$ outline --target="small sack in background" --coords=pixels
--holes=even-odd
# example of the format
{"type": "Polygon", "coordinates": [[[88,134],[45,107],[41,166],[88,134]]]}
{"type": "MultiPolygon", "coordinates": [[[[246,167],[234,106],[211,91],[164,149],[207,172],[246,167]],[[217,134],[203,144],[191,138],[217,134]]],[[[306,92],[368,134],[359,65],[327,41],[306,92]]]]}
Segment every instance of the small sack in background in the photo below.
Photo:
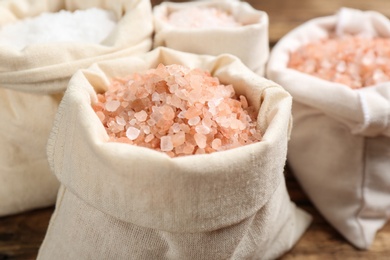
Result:
{"type": "MultiPolygon", "coordinates": [[[[57,108],[69,79],[76,70],[88,67],[94,62],[122,56],[143,53],[150,50],[152,42],[151,36],[153,29],[150,1],[129,1],[125,4],[120,1],[103,2],[99,1],[29,1],[25,0],[15,1],[4,0],[0,4],[0,38],[0,59],[0,137],[0,216],[17,213],[27,210],[54,204],[59,185],[57,181],[50,171],[46,154],[46,145],[57,108]],[[72,22],[79,21],[80,28],[93,28],[98,21],[87,21],[82,22],[81,11],[87,11],[91,8],[111,11],[115,23],[109,33],[97,42],[85,42],[90,31],[84,31],[82,36],[71,34],[79,28],[72,28],[72,22]],[[43,32],[35,31],[36,35],[27,34],[53,19],[53,14],[48,14],[42,18],[44,12],[57,12],[61,10],[64,15],[59,19],[55,20],[56,26],[43,32]],[[66,29],[61,29],[62,35],[58,31],[58,27],[62,23],[66,29]],[[23,21],[29,20],[29,27],[23,26],[23,21]],[[62,17],[70,15],[74,15],[70,20],[62,17]],[[72,41],[77,36],[81,36],[79,41],[72,41]],[[66,11],[75,13],[65,15],[66,11]],[[42,20],[33,22],[33,18],[42,20]]],[[[105,17],[98,16],[99,22],[105,17]]],[[[89,38],[94,39],[93,33],[89,38]]]]}
{"type": "MultiPolygon", "coordinates": [[[[77,72],[72,78],[58,111],[48,146],[49,163],[61,184],[56,207],[44,241],[40,249],[38,259],[88,258],[99,259],[274,259],[291,249],[310,223],[310,217],[291,202],[286,189],[283,172],[287,150],[287,140],[289,136],[291,111],[291,97],[279,86],[252,72],[233,56],[227,55],[216,57],[195,55],[164,48],[159,48],[139,57],[124,58],[95,64],[91,68],[77,72]],[[149,148],[109,141],[109,137],[93,106],[99,103],[97,93],[105,93],[113,78],[123,78],[128,75],[156,67],[160,64],[179,64],[208,71],[224,84],[232,84],[237,95],[245,95],[258,114],[256,126],[263,135],[260,142],[214,153],[183,156],[172,158],[166,154],[149,148]]],[[[118,109],[118,105],[110,102],[105,109],[112,110],[118,109]]],[[[135,114],[139,121],[150,120],[135,114]]]]}
{"type": "Polygon", "coordinates": [[[247,66],[253,71],[261,75],[264,74],[265,65],[269,56],[268,29],[268,16],[265,12],[254,9],[247,3],[236,0],[217,0],[213,1],[195,1],[183,3],[164,2],[154,7],[153,11],[155,27],[154,47],[163,46],[182,51],[200,54],[216,55],[227,53],[237,56],[247,66]]]}
{"type": "Polygon", "coordinates": [[[385,41],[389,41],[390,33],[390,23],[387,18],[376,12],[343,8],[336,15],[312,20],[302,25],[285,36],[272,51],[267,71],[268,77],[283,86],[294,97],[293,110],[294,125],[288,152],[288,161],[302,186],[321,213],[341,234],[355,246],[362,249],[368,249],[374,239],[376,232],[390,219],[390,88],[388,62],[390,57],[389,46],[385,41]],[[289,67],[290,58],[293,53],[302,54],[298,48],[312,44],[304,51],[311,52],[320,59],[318,64],[312,61],[294,64],[302,71],[312,72],[307,74],[289,67]],[[327,50],[338,52],[333,55],[321,58],[327,50]],[[314,44],[323,44],[318,53],[313,48],[314,44]],[[337,47],[335,37],[337,37],[344,47],[337,47]],[[375,44],[384,46],[373,53],[375,44]],[[366,43],[370,38],[373,42],[371,46],[366,43]],[[338,56],[344,59],[334,63],[338,56]]]}

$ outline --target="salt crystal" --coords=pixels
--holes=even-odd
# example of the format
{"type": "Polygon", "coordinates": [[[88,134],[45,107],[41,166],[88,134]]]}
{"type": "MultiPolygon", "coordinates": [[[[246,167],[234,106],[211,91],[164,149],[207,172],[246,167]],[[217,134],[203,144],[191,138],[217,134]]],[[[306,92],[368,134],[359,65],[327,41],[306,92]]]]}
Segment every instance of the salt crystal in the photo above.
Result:
{"type": "Polygon", "coordinates": [[[148,143],[152,140],[154,139],[154,135],[152,134],[150,134],[146,136],[144,141],[147,143],[148,143]]]}
{"type": "Polygon", "coordinates": [[[152,101],[156,102],[160,101],[160,95],[156,92],[155,91],[152,95],[152,101]]]}
{"type": "Polygon", "coordinates": [[[207,127],[203,125],[197,125],[195,128],[196,132],[200,134],[206,135],[210,133],[210,128],[207,127]]]}
{"type": "Polygon", "coordinates": [[[21,50],[27,46],[34,44],[60,42],[101,43],[116,26],[116,20],[114,12],[96,8],[91,8],[84,10],[78,10],[74,12],[63,10],[56,13],[42,13],[37,16],[16,21],[2,26],[0,32],[0,43],[16,49],[21,50]]]}
{"type": "Polygon", "coordinates": [[[221,147],[222,141],[221,143],[221,139],[217,138],[213,140],[211,144],[211,147],[216,150],[217,150],[221,147]]]}
{"type": "Polygon", "coordinates": [[[219,83],[218,79],[211,76],[209,72],[198,69],[190,69],[180,65],[173,65],[165,66],[161,64],[155,69],[151,69],[146,72],[133,74],[123,79],[113,79],[112,84],[104,94],[98,94],[97,103],[92,106],[105,126],[111,141],[117,141],[146,147],[165,152],[169,157],[208,153],[229,149],[261,140],[261,134],[255,130],[257,113],[247,102],[245,97],[236,98],[232,85],[225,86],[219,83]],[[168,86],[177,85],[177,89],[172,93],[168,86]],[[113,100],[125,105],[119,107],[113,100]]]}
{"type": "Polygon", "coordinates": [[[140,130],[134,127],[129,127],[126,132],[126,135],[128,139],[133,140],[137,139],[138,135],[139,137],[140,131],[140,130]]]}
{"type": "Polygon", "coordinates": [[[140,122],[144,122],[147,118],[148,117],[147,112],[146,112],[143,110],[140,111],[134,114],[134,117],[140,122]]]}
{"type": "Polygon", "coordinates": [[[101,122],[104,122],[105,116],[103,112],[101,111],[97,111],[96,113],[101,122]]]}
{"type": "Polygon", "coordinates": [[[110,112],[114,112],[115,111],[119,108],[120,104],[120,101],[116,100],[110,100],[112,101],[108,101],[105,105],[105,109],[110,112]]]}
{"type": "Polygon", "coordinates": [[[172,129],[174,133],[177,133],[181,130],[180,125],[179,123],[175,123],[172,125],[172,129]]]}
{"type": "Polygon", "coordinates": [[[174,119],[175,115],[175,111],[174,110],[171,106],[165,105],[161,107],[161,113],[163,114],[163,118],[166,120],[170,120],[174,119]]]}
{"type": "Polygon", "coordinates": [[[206,153],[205,149],[201,148],[198,148],[195,153],[196,154],[205,154],[206,153]]]}
{"type": "Polygon", "coordinates": [[[149,126],[147,124],[146,126],[142,126],[142,128],[141,128],[145,134],[150,134],[151,131],[149,126]]]}
{"type": "Polygon", "coordinates": [[[173,149],[173,145],[172,140],[170,136],[162,136],[160,140],[161,140],[161,146],[160,144],[161,151],[171,151],[173,149]]]}
{"type": "Polygon", "coordinates": [[[207,144],[206,141],[207,141],[207,137],[204,135],[199,133],[195,133],[194,136],[194,140],[195,138],[196,143],[199,147],[200,148],[205,148],[207,144]]]}
{"type": "Polygon", "coordinates": [[[126,125],[126,121],[121,117],[117,116],[115,118],[118,125],[125,126],[126,125]]]}
{"type": "Polygon", "coordinates": [[[191,144],[187,143],[186,143],[185,147],[183,149],[183,153],[187,155],[188,155],[192,154],[195,148],[195,146],[191,144]]]}
{"type": "Polygon", "coordinates": [[[354,89],[374,85],[380,83],[390,81],[390,71],[388,67],[390,59],[390,39],[386,38],[366,38],[350,35],[343,36],[324,39],[320,41],[310,43],[291,53],[288,67],[329,81],[336,82],[346,85],[354,89]]]}
{"type": "Polygon", "coordinates": [[[168,18],[168,22],[175,26],[183,28],[207,28],[230,27],[237,27],[242,25],[236,21],[233,16],[222,10],[212,7],[205,7],[201,8],[195,7],[193,8],[188,8],[175,11],[170,14],[168,18]]]}
{"type": "Polygon", "coordinates": [[[204,117],[202,120],[202,125],[208,128],[211,128],[213,125],[213,120],[209,117],[204,117]]]}
{"type": "Polygon", "coordinates": [[[152,119],[147,120],[147,124],[150,126],[154,126],[156,123],[156,121],[155,120],[151,118],[152,119]]]}
{"type": "Polygon", "coordinates": [[[188,124],[191,126],[197,125],[200,121],[201,120],[199,116],[194,116],[196,117],[191,118],[188,120],[188,124]]]}
{"type": "Polygon", "coordinates": [[[191,129],[189,125],[184,124],[180,124],[180,126],[181,130],[185,132],[185,133],[189,133],[191,129]]]}
{"type": "Polygon", "coordinates": [[[184,110],[185,111],[182,110],[177,116],[177,117],[182,119],[185,118],[186,111],[184,110]]]}
{"type": "Polygon", "coordinates": [[[178,133],[171,136],[172,142],[174,147],[177,147],[185,143],[185,133],[183,132],[178,132],[178,133]]]}

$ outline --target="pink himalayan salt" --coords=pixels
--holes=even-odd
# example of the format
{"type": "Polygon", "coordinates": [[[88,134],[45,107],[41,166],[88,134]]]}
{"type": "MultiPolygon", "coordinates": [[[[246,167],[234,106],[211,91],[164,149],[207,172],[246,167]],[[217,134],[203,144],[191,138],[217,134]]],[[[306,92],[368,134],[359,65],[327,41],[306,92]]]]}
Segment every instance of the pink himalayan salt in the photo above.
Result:
{"type": "Polygon", "coordinates": [[[390,39],[384,38],[365,38],[356,36],[347,35],[340,37],[332,37],[308,44],[291,53],[288,67],[330,81],[344,84],[354,89],[375,85],[390,80],[390,39]]]}
{"type": "Polygon", "coordinates": [[[93,108],[106,129],[111,141],[128,143],[153,149],[164,152],[172,157],[216,152],[260,141],[261,135],[256,128],[256,112],[253,107],[248,106],[248,102],[244,96],[236,97],[232,85],[221,85],[217,77],[212,77],[209,72],[198,69],[192,69],[179,65],[173,65],[165,66],[161,64],[155,69],[151,69],[143,73],[136,73],[122,79],[113,79],[109,89],[103,94],[98,94],[98,102],[93,104],[93,108]]]}
{"type": "Polygon", "coordinates": [[[179,10],[172,12],[168,17],[168,22],[173,25],[177,27],[184,28],[206,28],[237,27],[242,25],[235,20],[232,15],[222,10],[212,7],[193,7],[179,10]]]}

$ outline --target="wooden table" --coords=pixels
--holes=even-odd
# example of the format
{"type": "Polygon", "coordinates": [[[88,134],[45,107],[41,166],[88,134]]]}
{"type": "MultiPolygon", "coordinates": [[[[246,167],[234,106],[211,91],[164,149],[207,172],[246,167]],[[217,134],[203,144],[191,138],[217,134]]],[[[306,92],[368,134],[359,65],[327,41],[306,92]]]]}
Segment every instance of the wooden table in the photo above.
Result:
{"type": "MultiPolygon", "coordinates": [[[[374,244],[369,251],[360,251],[354,248],[333,229],[320,215],[305,195],[292,175],[287,173],[286,178],[290,196],[295,203],[313,215],[314,221],[305,234],[292,250],[281,258],[282,260],[299,259],[307,260],[316,259],[390,259],[390,222],[377,234],[374,244]]],[[[251,5],[257,9],[265,11],[270,15],[270,45],[272,46],[284,35],[289,31],[309,19],[316,17],[334,14],[340,7],[344,6],[367,10],[376,10],[390,17],[390,0],[327,0],[302,0],[298,1],[278,0],[265,1],[247,0],[251,5]]],[[[47,208],[13,216],[0,218],[0,260],[9,259],[35,259],[40,245],[43,239],[53,208],[47,208]]],[[[152,0],[153,5],[162,1],[152,0]]]]}

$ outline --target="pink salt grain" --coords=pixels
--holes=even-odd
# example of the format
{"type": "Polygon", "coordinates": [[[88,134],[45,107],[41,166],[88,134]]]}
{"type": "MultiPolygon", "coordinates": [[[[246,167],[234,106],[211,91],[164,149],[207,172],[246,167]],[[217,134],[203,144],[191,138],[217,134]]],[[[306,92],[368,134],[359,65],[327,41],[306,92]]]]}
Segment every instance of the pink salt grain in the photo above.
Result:
{"type": "Polygon", "coordinates": [[[134,116],[139,122],[143,122],[146,121],[147,117],[148,117],[147,113],[143,110],[141,110],[141,111],[134,114],[134,116]]]}
{"type": "Polygon", "coordinates": [[[128,143],[153,149],[163,152],[172,157],[215,152],[253,143],[261,140],[261,133],[256,130],[256,114],[244,96],[236,97],[233,86],[221,84],[217,78],[211,76],[209,72],[198,69],[192,69],[179,65],[173,65],[165,66],[161,64],[155,69],[151,69],[143,73],[136,73],[122,79],[113,79],[112,84],[104,94],[98,94],[98,102],[92,106],[105,127],[111,141],[128,143]]]}
{"type": "Polygon", "coordinates": [[[366,38],[350,35],[346,35],[341,37],[332,37],[308,44],[291,53],[288,67],[326,80],[339,83],[344,84],[354,89],[370,86],[385,82],[390,80],[390,39],[386,38],[366,38]]]}
{"type": "Polygon", "coordinates": [[[213,149],[218,150],[221,146],[222,144],[221,139],[217,138],[213,140],[211,146],[213,149]]]}
{"type": "Polygon", "coordinates": [[[114,112],[115,111],[119,108],[120,104],[120,102],[116,100],[111,100],[113,101],[108,101],[105,105],[105,109],[110,112],[114,112]]]}
{"type": "Polygon", "coordinates": [[[206,144],[207,138],[205,135],[199,133],[195,133],[194,136],[195,141],[199,148],[203,148],[202,149],[206,147],[207,143],[206,144]]]}
{"type": "Polygon", "coordinates": [[[171,136],[162,136],[161,139],[161,143],[160,145],[161,151],[165,152],[170,151],[173,149],[173,145],[171,136]]]}

